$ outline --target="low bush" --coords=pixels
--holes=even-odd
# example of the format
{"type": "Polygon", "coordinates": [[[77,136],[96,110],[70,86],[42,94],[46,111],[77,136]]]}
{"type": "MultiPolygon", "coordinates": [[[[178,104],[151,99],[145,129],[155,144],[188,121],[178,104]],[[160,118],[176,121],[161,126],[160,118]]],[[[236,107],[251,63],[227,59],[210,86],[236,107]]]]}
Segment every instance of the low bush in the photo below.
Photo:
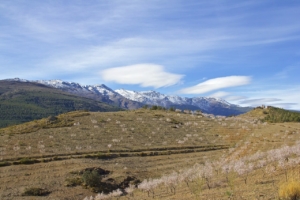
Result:
{"type": "Polygon", "coordinates": [[[29,158],[22,158],[19,163],[22,164],[33,164],[39,162],[38,160],[33,160],[29,158]]]}
{"type": "Polygon", "coordinates": [[[45,189],[39,188],[26,188],[23,194],[21,195],[24,196],[45,196],[50,194],[51,192],[45,189]]]}
{"type": "Polygon", "coordinates": [[[9,166],[12,164],[8,162],[0,162],[0,167],[9,166]]]}
{"type": "Polygon", "coordinates": [[[24,164],[27,165],[41,162],[38,160],[27,158],[22,158],[22,159],[18,161],[15,161],[11,164],[16,165],[20,165],[24,164]]]}
{"type": "Polygon", "coordinates": [[[101,182],[102,177],[101,176],[96,170],[91,170],[93,171],[85,171],[82,176],[82,180],[85,185],[91,187],[95,187],[99,186],[99,185],[101,182]]]}

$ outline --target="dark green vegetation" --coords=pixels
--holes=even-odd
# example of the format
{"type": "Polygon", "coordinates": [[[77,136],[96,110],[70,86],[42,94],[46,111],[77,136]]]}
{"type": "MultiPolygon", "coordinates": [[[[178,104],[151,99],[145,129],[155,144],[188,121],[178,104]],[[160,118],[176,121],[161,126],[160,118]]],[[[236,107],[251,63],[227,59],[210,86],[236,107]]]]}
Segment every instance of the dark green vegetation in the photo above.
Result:
{"type": "Polygon", "coordinates": [[[260,106],[253,109],[249,112],[242,115],[240,116],[246,117],[250,117],[258,119],[263,122],[275,123],[292,122],[300,122],[300,113],[295,111],[286,110],[284,109],[271,106],[266,106],[268,107],[262,106],[260,106]]]}
{"type": "Polygon", "coordinates": [[[88,170],[83,173],[82,177],[84,184],[91,187],[95,187],[99,186],[100,183],[102,178],[100,174],[95,170],[91,170],[91,171],[88,170]]]}
{"type": "Polygon", "coordinates": [[[70,172],[69,176],[65,181],[65,186],[70,187],[83,186],[83,188],[87,188],[94,192],[109,193],[113,191],[114,190],[121,189],[123,190],[131,185],[137,186],[141,181],[135,177],[131,176],[128,176],[120,182],[119,183],[114,179],[110,177],[109,179],[108,177],[111,173],[110,171],[97,167],[91,167],[93,168],[88,168],[78,171],[74,171],[70,172]]]}
{"type": "Polygon", "coordinates": [[[51,193],[51,192],[48,191],[48,190],[41,188],[27,188],[23,194],[22,196],[45,196],[51,193]]]}
{"type": "Polygon", "coordinates": [[[77,110],[100,111],[117,111],[121,109],[98,101],[82,97],[75,96],[57,89],[48,87],[47,86],[35,83],[24,82],[8,81],[0,81],[0,127],[5,127],[11,125],[17,124],[47,117],[53,115],[57,115],[63,113],[77,110]]]}
{"type": "Polygon", "coordinates": [[[263,111],[263,112],[266,116],[264,119],[265,121],[274,123],[287,122],[300,122],[300,114],[299,112],[295,112],[286,110],[279,108],[268,106],[266,110],[263,111]]]}

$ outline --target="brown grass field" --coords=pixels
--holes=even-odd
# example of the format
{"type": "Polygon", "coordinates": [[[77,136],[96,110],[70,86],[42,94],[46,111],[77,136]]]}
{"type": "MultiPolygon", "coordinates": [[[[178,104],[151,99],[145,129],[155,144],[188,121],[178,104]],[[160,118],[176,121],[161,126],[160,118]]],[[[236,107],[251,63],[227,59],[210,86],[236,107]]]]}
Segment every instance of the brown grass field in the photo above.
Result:
{"type": "Polygon", "coordinates": [[[300,123],[261,123],[258,118],[259,114],[254,112],[236,117],[215,117],[204,115],[195,115],[166,111],[140,110],[102,113],[98,112],[73,112],[54,117],[0,129],[0,199],[82,199],[98,195],[91,188],[80,184],[71,187],[70,182],[81,179],[80,171],[89,168],[101,168],[111,172],[101,180],[118,184],[128,177],[134,177],[141,181],[146,179],[150,182],[160,182],[148,191],[137,188],[127,194],[123,191],[122,196],[107,197],[107,199],[238,199],[279,199],[279,191],[283,184],[300,180],[300,171],[297,151],[300,139],[300,123]],[[24,196],[25,191],[32,188],[40,188],[48,192],[45,196],[24,196]],[[172,173],[177,175],[172,183],[166,183],[164,177],[171,177],[172,173]],[[184,179],[182,174],[191,170],[192,178],[184,179]],[[242,162],[245,170],[239,173],[237,163],[242,162]],[[204,173],[208,165],[212,167],[209,175],[204,173]],[[226,165],[231,169],[226,172],[226,165]],[[284,152],[281,157],[276,155],[284,152]],[[277,149],[276,153],[269,151],[277,149]]]}

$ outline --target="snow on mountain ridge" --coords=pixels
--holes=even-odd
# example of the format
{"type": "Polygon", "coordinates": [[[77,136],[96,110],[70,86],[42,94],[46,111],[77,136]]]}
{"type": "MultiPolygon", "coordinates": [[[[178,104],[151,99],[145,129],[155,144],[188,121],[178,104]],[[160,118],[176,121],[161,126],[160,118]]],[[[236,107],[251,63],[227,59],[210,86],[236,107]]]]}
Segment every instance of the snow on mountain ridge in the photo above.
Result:
{"type": "Polygon", "coordinates": [[[25,82],[31,82],[25,79],[15,78],[10,78],[8,79],[3,79],[7,81],[12,81],[25,82]]]}
{"type": "Polygon", "coordinates": [[[8,79],[13,81],[28,82],[43,84],[52,87],[74,94],[85,97],[91,98],[109,103],[113,102],[125,108],[129,108],[128,105],[129,105],[131,109],[140,108],[143,104],[152,105],[157,105],[165,107],[178,107],[182,109],[188,109],[195,110],[200,109],[206,112],[213,112],[217,109],[222,108],[221,110],[230,109],[236,105],[231,104],[224,100],[219,98],[209,97],[196,97],[190,98],[186,97],[182,97],[174,95],[166,95],[156,91],[144,91],[140,92],[122,89],[117,90],[113,90],[105,85],[104,84],[96,85],[82,85],[78,83],[72,82],[68,82],[56,79],[54,80],[45,80],[29,81],[22,79],[14,78],[16,79],[8,79]]]}
{"type": "Polygon", "coordinates": [[[105,85],[104,84],[96,85],[82,85],[78,83],[73,82],[69,82],[60,80],[46,80],[48,81],[43,80],[39,80],[37,81],[33,81],[31,82],[36,82],[42,84],[61,89],[65,89],[76,90],[79,92],[82,92],[87,93],[85,92],[99,93],[105,95],[113,95],[117,93],[105,85]]]}
{"type": "Polygon", "coordinates": [[[177,105],[186,105],[195,106],[205,110],[209,110],[209,108],[215,104],[221,104],[226,107],[233,105],[222,99],[210,97],[196,97],[190,98],[177,96],[169,95],[165,95],[155,91],[142,91],[140,92],[127,90],[123,89],[115,90],[115,91],[128,99],[151,105],[158,105],[168,107],[168,106],[177,105]]]}

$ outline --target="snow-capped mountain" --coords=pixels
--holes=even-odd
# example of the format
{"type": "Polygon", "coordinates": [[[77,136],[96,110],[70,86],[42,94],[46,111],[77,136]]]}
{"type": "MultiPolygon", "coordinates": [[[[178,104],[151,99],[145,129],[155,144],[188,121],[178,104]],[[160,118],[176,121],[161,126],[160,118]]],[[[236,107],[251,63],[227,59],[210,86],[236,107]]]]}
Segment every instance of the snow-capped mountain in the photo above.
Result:
{"type": "Polygon", "coordinates": [[[53,87],[67,91],[72,93],[76,93],[80,94],[84,93],[87,95],[90,93],[96,94],[100,94],[106,96],[118,95],[116,92],[105,85],[104,84],[98,85],[93,85],[95,86],[89,85],[80,85],[79,83],[62,81],[60,80],[47,80],[49,81],[41,80],[34,81],[35,82],[53,87]]]}
{"type": "Polygon", "coordinates": [[[122,89],[115,90],[115,93],[116,92],[127,98],[131,100],[136,101],[147,104],[154,105],[168,106],[170,104],[179,104],[177,105],[186,104],[190,104],[199,107],[207,108],[209,107],[209,103],[216,102],[217,102],[230,106],[231,104],[224,100],[219,98],[205,97],[195,97],[191,98],[176,96],[169,95],[165,95],[155,91],[143,91],[139,92],[122,89]]]}
{"type": "Polygon", "coordinates": [[[30,81],[22,79],[16,78],[14,79],[6,79],[11,81],[28,82],[32,82],[42,84],[51,87],[79,96],[88,98],[100,101],[123,108],[128,109],[136,109],[141,107],[146,104],[147,105],[157,105],[162,106],[167,108],[172,107],[180,109],[198,110],[202,110],[204,112],[217,115],[235,115],[239,114],[244,113],[250,110],[252,108],[246,108],[231,104],[224,100],[219,98],[205,97],[195,97],[191,98],[176,96],[167,95],[154,91],[147,91],[139,92],[122,89],[116,90],[115,91],[103,84],[99,85],[82,85],[78,83],[72,82],[68,82],[60,80],[44,80],[30,81]]]}
{"type": "Polygon", "coordinates": [[[244,112],[242,107],[236,106],[238,105],[231,104],[224,100],[219,98],[205,97],[195,97],[191,98],[176,96],[162,94],[158,92],[154,91],[145,91],[139,92],[122,89],[115,90],[115,91],[128,99],[150,105],[156,105],[166,107],[173,107],[183,109],[198,110],[202,110],[203,112],[215,114],[226,115],[239,114],[244,112]]]}
{"type": "Polygon", "coordinates": [[[39,80],[40,81],[36,81],[36,82],[53,87],[57,88],[66,92],[67,92],[80,96],[97,100],[110,104],[118,106],[122,108],[129,109],[136,109],[141,107],[145,104],[138,103],[140,102],[133,101],[124,97],[110,88],[103,84],[97,85],[80,85],[79,83],[60,81],[62,80],[51,80],[47,81],[39,80]]]}
{"type": "Polygon", "coordinates": [[[13,79],[7,79],[5,80],[13,81],[26,82],[30,82],[42,84],[51,87],[56,88],[65,92],[71,93],[71,94],[96,100],[100,101],[126,109],[136,109],[142,107],[144,104],[130,100],[124,97],[105,85],[104,84],[98,85],[82,85],[78,83],[59,80],[41,80],[31,81],[23,79],[15,78],[13,79]]]}

